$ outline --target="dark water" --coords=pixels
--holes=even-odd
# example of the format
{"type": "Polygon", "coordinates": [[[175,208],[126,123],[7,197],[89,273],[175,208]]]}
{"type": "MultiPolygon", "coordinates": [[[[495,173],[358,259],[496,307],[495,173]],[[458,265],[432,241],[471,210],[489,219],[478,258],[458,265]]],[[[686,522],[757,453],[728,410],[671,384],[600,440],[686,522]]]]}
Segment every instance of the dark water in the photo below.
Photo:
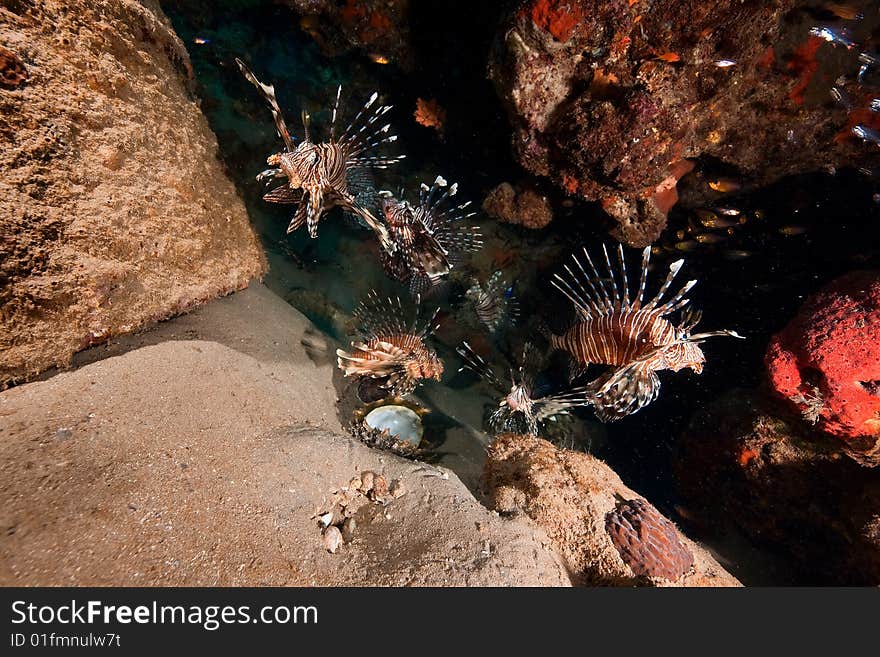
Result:
{"type": "MultiPolygon", "coordinates": [[[[369,289],[403,295],[406,291],[386,276],[379,265],[376,240],[335,211],[320,224],[318,240],[302,231],[286,236],[289,208],[263,203],[255,174],[265,168],[265,156],[280,149],[269,111],[235,66],[234,56],[247,61],[262,80],[273,83],[291,129],[297,132],[300,108],[309,108],[315,126],[326,125],[337,83],[342,83],[347,119],[375,89],[396,107],[388,117],[400,138],[387,152],[407,154],[407,160],[379,176],[380,189],[406,189],[411,200],[420,181],[430,182],[438,174],[461,184],[460,196],[479,205],[488,190],[503,181],[515,182],[525,176],[510,156],[508,121],[485,75],[485,61],[503,3],[419,2],[413,25],[421,67],[409,75],[359,54],[328,59],[298,26],[299,18],[288,8],[264,2],[163,2],[163,6],[190,50],[202,106],[219,140],[221,153],[266,247],[271,267],[265,283],[335,338],[345,342],[345,318],[369,289]],[[449,113],[444,135],[416,124],[412,116],[417,98],[436,99],[449,113]],[[472,19],[462,22],[456,18],[465,10],[472,19]]],[[[701,330],[734,328],[748,340],[717,339],[703,345],[708,359],[702,375],[665,373],[658,401],[620,422],[601,426],[587,410],[563,425],[569,445],[588,450],[607,461],[628,484],[678,521],[670,463],[676,442],[695,411],[730,388],[758,386],[764,374],[762,359],[769,337],[787,323],[807,295],[846,271],[880,266],[880,214],[874,195],[880,192],[877,181],[859,172],[854,168],[800,176],[723,200],[749,217],[723,247],[706,247],[683,253],[675,249],[676,231],[687,230],[690,214],[675,208],[654,256],[654,285],[674,259],[686,258],[681,280],[700,279],[690,297],[704,313],[701,330]],[[746,250],[751,256],[741,259],[724,258],[724,249],[746,250]],[[797,236],[779,232],[784,226],[798,226],[797,236]]],[[[466,269],[484,281],[502,262],[526,312],[523,322],[495,347],[503,352],[534,331],[537,320],[555,321],[570,312],[569,304],[549,285],[549,276],[576,245],[599,248],[608,225],[595,204],[564,205],[557,191],[547,188],[557,216],[547,229],[532,232],[478,216],[487,244],[466,269]]],[[[459,364],[453,350],[461,339],[485,343],[485,333],[470,325],[460,301],[464,280],[454,280],[448,295],[440,300],[442,326],[435,341],[448,371],[442,383],[425,385],[421,398],[435,411],[438,448],[467,483],[475,485],[484,439],[479,433],[482,415],[492,399],[471,374],[455,374],[459,364]]],[[[755,560],[757,567],[725,563],[747,583],[788,583],[789,577],[770,556],[740,542],[730,550],[755,560]]],[[[565,361],[554,357],[546,377],[561,379],[565,361]]]]}

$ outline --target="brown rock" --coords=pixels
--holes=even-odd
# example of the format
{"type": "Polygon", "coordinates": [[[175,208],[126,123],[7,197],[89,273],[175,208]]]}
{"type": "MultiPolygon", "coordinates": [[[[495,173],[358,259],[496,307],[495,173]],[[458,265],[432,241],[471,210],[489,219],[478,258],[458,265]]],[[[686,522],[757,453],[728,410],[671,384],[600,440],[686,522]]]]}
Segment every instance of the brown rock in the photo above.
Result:
{"type": "Polygon", "coordinates": [[[265,259],[244,207],[217,156],[217,142],[189,89],[190,63],[185,49],[154,0],[56,0],[37,3],[12,3],[0,15],[0,40],[29,63],[29,83],[0,95],[0,131],[9,137],[0,143],[0,386],[26,379],[51,366],[67,364],[75,351],[187,310],[207,300],[241,288],[265,271],[265,259]]]}
{"type": "Polygon", "coordinates": [[[574,581],[584,585],[737,586],[739,582],[721,567],[705,550],[682,534],[650,504],[624,485],[616,474],[606,465],[588,454],[560,449],[541,439],[507,434],[500,437],[490,446],[485,477],[494,506],[501,513],[524,513],[546,532],[569,565],[574,581]],[[623,519],[629,525],[627,530],[621,529],[623,519]]]}
{"type": "Polygon", "coordinates": [[[522,226],[532,229],[538,229],[546,227],[553,220],[553,213],[548,199],[528,186],[516,188],[509,183],[503,182],[488,193],[483,203],[483,210],[490,216],[504,222],[522,226]]]}
{"type": "Polygon", "coordinates": [[[305,318],[262,287],[257,285],[141,334],[86,352],[77,358],[119,354],[0,394],[0,585],[568,585],[568,577],[541,532],[522,520],[504,520],[479,504],[454,474],[439,478],[432,467],[374,450],[343,434],[335,413],[332,360],[314,364],[298,344],[311,327],[305,318]],[[333,510],[350,481],[365,469],[399,481],[409,493],[382,506],[359,494],[344,510],[356,509],[357,539],[332,555],[325,549],[315,513],[333,510]],[[134,349],[125,353],[120,342],[134,349]]]}
{"type": "Polygon", "coordinates": [[[845,585],[879,585],[880,577],[880,472],[859,465],[841,454],[839,441],[814,428],[783,403],[773,399],[769,391],[733,390],[696,414],[682,437],[674,465],[676,477],[689,514],[706,527],[723,533],[730,525],[764,547],[769,547],[799,567],[803,583],[845,585]]]}
{"type": "MultiPolygon", "coordinates": [[[[743,175],[752,184],[763,185],[790,175],[877,157],[877,149],[869,149],[849,133],[854,121],[876,122],[866,109],[851,113],[828,100],[832,81],[844,74],[853,79],[852,60],[808,32],[817,19],[793,0],[747,3],[731,0],[636,3],[625,0],[521,0],[500,28],[488,70],[513,124],[512,144],[517,159],[531,173],[549,178],[566,193],[599,202],[617,224],[615,237],[639,248],[655,240],[665,226],[668,209],[678,200],[674,185],[687,173],[688,159],[714,160],[743,175]],[[737,62],[729,67],[715,65],[722,59],[737,62]]],[[[865,93],[851,81],[847,93],[858,99],[865,93]]],[[[707,188],[705,198],[719,197],[707,188]]]]}

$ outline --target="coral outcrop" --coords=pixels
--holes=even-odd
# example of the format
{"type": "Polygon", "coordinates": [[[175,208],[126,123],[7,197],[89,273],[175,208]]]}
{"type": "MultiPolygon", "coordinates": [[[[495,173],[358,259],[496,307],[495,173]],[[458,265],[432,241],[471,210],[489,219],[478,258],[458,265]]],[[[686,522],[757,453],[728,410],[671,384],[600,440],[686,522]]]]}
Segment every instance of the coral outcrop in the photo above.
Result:
{"type": "MultiPolygon", "coordinates": [[[[665,225],[667,212],[677,200],[676,185],[699,158],[741,175],[754,184],[766,184],[785,175],[850,164],[857,157],[877,157],[849,131],[856,114],[830,100],[829,90],[835,78],[858,69],[853,52],[845,62],[833,46],[808,33],[816,19],[790,0],[750,3],[728,0],[652,3],[628,0],[523,0],[501,29],[489,65],[489,74],[506,106],[514,129],[512,141],[516,157],[530,173],[547,177],[569,194],[598,202],[617,224],[613,235],[635,247],[655,241],[665,225]]],[[[716,184],[706,194],[727,191],[730,184],[716,184]]],[[[847,92],[860,99],[864,94],[851,87],[847,92]]],[[[866,109],[857,116],[874,120],[866,109]]]]}
{"type": "Polygon", "coordinates": [[[483,210],[490,216],[506,223],[520,225],[526,228],[537,229],[546,227],[553,220],[553,211],[547,198],[529,186],[515,187],[508,182],[503,182],[489,192],[483,202],[483,210]]]}
{"type": "Polygon", "coordinates": [[[505,434],[490,445],[484,476],[494,508],[504,514],[524,513],[546,532],[568,564],[575,582],[586,585],[737,586],[737,580],[723,569],[705,550],[682,534],[648,502],[623,484],[618,476],[604,463],[588,454],[556,448],[548,442],[534,437],[505,434]]]}
{"type": "Polygon", "coordinates": [[[675,473],[688,515],[708,530],[723,531],[730,523],[760,546],[769,547],[799,566],[803,583],[866,585],[880,585],[880,478],[876,469],[864,468],[841,454],[836,439],[813,429],[795,416],[788,419],[775,402],[760,392],[733,390],[696,414],[681,439],[675,461],[675,473]]]}
{"type": "Polygon", "coordinates": [[[265,271],[265,260],[243,205],[217,157],[217,143],[191,92],[189,55],[154,1],[126,0],[53,0],[5,3],[0,10],[0,39],[17,59],[2,51],[4,85],[0,90],[0,269],[0,386],[25,379],[49,367],[66,364],[77,350],[189,309],[206,300],[240,289],[265,271]],[[8,88],[13,71],[26,69],[27,81],[8,88]]]}
{"type": "Polygon", "coordinates": [[[819,429],[844,441],[847,451],[861,461],[871,464],[880,463],[880,271],[863,271],[848,274],[828,284],[805,302],[794,319],[771,340],[766,356],[766,363],[771,387],[819,429]]]}

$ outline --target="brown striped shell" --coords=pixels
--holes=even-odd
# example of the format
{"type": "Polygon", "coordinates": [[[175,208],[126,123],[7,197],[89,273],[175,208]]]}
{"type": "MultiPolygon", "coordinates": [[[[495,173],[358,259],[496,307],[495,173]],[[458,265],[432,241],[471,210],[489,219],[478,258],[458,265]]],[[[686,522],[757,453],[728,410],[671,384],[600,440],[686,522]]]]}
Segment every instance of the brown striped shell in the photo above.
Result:
{"type": "Polygon", "coordinates": [[[694,563],[694,557],[687,547],[680,541],[678,532],[674,525],[645,500],[638,498],[619,503],[615,509],[606,516],[606,530],[622,559],[636,575],[675,581],[690,571],[694,563]]]}

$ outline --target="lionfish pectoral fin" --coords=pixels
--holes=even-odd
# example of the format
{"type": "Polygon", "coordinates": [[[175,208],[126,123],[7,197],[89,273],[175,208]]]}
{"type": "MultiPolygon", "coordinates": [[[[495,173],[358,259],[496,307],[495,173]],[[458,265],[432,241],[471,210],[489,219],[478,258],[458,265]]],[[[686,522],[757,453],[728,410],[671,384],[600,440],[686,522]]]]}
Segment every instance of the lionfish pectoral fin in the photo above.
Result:
{"type": "Polygon", "coordinates": [[[290,234],[304,225],[306,221],[306,206],[302,203],[297,209],[292,218],[286,232],[290,234]]]}
{"type": "Polygon", "coordinates": [[[602,376],[589,386],[595,413],[602,422],[614,421],[632,414],[654,401],[659,393],[660,381],[656,373],[643,363],[636,363],[618,368],[602,376]]]}
{"type": "Polygon", "coordinates": [[[343,205],[363,220],[376,234],[384,251],[390,255],[394,253],[397,247],[390,234],[386,226],[369,211],[358,203],[349,194],[341,194],[343,205]]]}
{"type": "Polygon", "coordinates": [[[309,234],[312,239],[317,238],[317,227],[323,213],[325,198],[323,193],[318,190],[310,190],[306,203],[306,222],[309,234]]]}
{"type": "Polygon", "coordinates": [[[262,197],[264,201],[281,204],[296,204],[302,201],[302,190],[292,188],[287,184],[283,184],[265,193],[262,197]]]}

